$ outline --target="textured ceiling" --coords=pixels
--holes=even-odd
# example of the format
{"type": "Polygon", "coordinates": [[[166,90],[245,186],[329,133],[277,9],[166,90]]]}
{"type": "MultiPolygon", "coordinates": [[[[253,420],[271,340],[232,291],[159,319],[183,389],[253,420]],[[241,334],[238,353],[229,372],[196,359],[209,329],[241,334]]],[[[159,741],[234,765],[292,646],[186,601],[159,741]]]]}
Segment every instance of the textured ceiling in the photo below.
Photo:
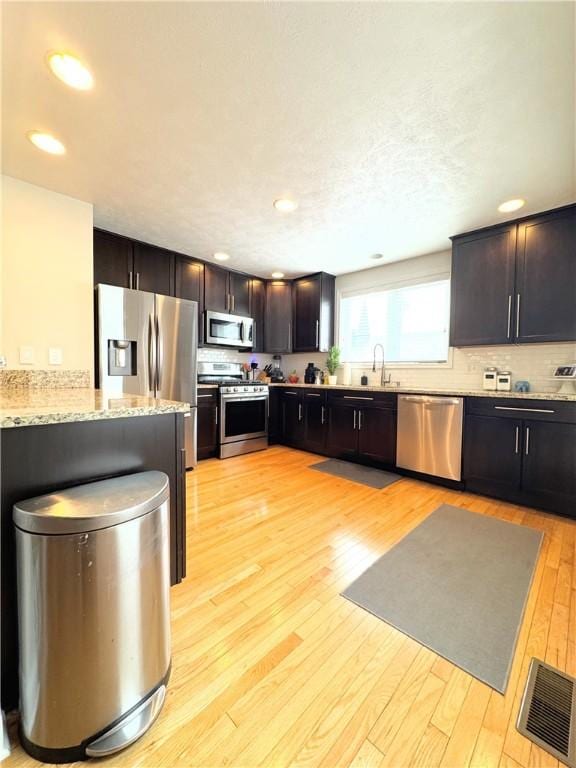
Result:
{"type": "Polygon", "coordinates": [[[207,259],[217,249],[231,254],[230,266],[265,275],[277,268],[291,275],[323,269],[336,274],[376,265],[369,255],[380,251],[389,262],[447,248],[450,234],[498,221],[497,204],[517,195],[528,199],[527,213],[575,199],[574,3],[114,3],[3,3],[3,167],[6,174],[94,203],[96,225],[207,259]],[[89,94],[72,91],[51,76],[43,60],[48,49],[75,51],[93,71],[97,86],[89,94]],[[52,130],[69,149],[65,157],[44,156],[25,139],[28,129],[52,130]],[[273,199],[292,195],[301,205],[293,215],[280,214],[272,208],[273,199]]]}

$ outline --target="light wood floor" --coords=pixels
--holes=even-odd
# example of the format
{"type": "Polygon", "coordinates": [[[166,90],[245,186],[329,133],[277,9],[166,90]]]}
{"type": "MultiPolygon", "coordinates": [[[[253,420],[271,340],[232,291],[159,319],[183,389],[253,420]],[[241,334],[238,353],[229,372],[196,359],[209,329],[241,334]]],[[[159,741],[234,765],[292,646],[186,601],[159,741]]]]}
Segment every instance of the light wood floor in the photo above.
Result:
{"type": "MultiPolygon", "coordinates": [[[[554,516],[405,479],[380,492],[307,469],[319,457],[277,446],[266,452],[222,461],[209,460],[188,476],[188,577],[173,591],[173,672],[165,708],[152,730],[133,747],[106,761],[104,765],[159,768],[163,766],[311,766],[478,767],[558,766],[558,762],[516,732],[514,724],[531,656],[538,657],[576,674],[576,583],[574,563],[576,524],[554,516]],[[443,502],[541,529],[546,534],[519,639],[507,694],[503,696],[338,595],[342,589],[443,502]]],[[[38,765],[18,748],[5,763],[7,768],[38,765]]]]}

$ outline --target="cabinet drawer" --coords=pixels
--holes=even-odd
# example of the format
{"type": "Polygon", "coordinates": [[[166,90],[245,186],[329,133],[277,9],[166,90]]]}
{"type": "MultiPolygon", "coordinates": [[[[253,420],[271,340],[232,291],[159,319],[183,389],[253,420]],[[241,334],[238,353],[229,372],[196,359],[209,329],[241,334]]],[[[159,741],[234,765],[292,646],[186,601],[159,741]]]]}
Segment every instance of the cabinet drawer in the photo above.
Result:
{"type": "Polygon", "coordinates": [[[304,400],[314,402],[316,401],[324,403],[326,399],[326,391],[318,390],[303,390],[303,396],[304,400]]]}
{"type": "Polygon", "coordinates": [[[328,395],[329,402],[359,407],[367,407],[376,406],[380,408],[387,408],[396,409],[397,405],[397,395],[392,393],[377,392],[369,391],[365,392],[354,390],[329,390],[328,395]]]}
{"type": "Polygon", "coordinates": [[[197,396],[197,401],[199,406],[216,404],[218,400],[218,389],[216,388],[213,390],[199,390],[197,396]]]}
{"type": "Polygon", "coordinates": [[[541,421],[549,421],[571,423],[576,423],[576,403],[560,401],[534,400],[510,398],[470,397],[466,399],[466,413],[475,415],[494,416],[505,418],[526,419],[541,421]]]}

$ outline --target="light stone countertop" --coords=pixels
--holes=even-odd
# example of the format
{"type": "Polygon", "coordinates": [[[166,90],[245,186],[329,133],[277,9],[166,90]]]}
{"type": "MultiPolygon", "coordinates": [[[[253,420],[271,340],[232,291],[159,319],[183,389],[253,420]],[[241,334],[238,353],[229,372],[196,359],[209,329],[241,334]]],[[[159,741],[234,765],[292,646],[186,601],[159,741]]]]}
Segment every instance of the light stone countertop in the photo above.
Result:
{"type": "Polygon", "coordinates": [[[191,407],[186,403],[135,395],[106,396],[99,390],[88,388],[35,389],[0,388],[0,428],[7,428],[99,420],[173,413],[185,413],[191,407]]]}
{"type": "Polygon", "coordinates": [[[301,383],[292,384],[288,382],[280,384],[271,384],[270,387],[282,387],[312,389],[349,390],[367,392],[381,392],[401,394],[444,395],[448,396],[510,398],[519,399],[576,402],[576,394],[567,394],[555,392],[536,392],[520,393],[512,391],[470,390],[465,389],[417,388],[410,388],[389,386],[385,387],[365,385],[345,385],[341,384],[331,385],[317,385],[301,383]]]}

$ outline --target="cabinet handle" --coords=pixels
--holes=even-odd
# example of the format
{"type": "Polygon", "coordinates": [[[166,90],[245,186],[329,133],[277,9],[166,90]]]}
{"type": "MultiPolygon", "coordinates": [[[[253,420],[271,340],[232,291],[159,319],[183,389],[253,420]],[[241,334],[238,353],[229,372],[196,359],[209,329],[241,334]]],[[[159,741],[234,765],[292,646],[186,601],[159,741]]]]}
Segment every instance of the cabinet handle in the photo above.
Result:
{"type": "Polygon", "coordinates": [[[343,399],[354,400],[373,401],[374,399],[373,397],[353,396],[343,396],[343,399]]]}
{"type": "Polygon", "coordinates": [[[298,420],[301,421],[302,419],[302,404],[299,404],[298,407],[298,420]]]}
{"type": "Polygon", "coordinates": [[[233,295],[231,295],[232,309],[233,312],[235,309],[235,296],[233,295]]]}
{"type": "Polygon", "coordinates": [[[362,412],[360,409],[358,412],[358,430],[360,431],[362,428],[362,412]]]}
{"type": "Polygon", "coordinates": [[[133,282],[133,272],[131,271],[128,272],[129,276],[129,284],[128,288],[132,289],[134,287],[133,282]]]}
{"type": "Polygon", "coordinates": [[[316,348],[320,347],[319,346],[319,320],[316,320],[316,348]]]}
{"type": "Polygon", "coordinates": [[[510,338],[511,334],[511,317],[512,301],[512,297],[511,293],[508,297],[508,305],[507,328],[507,338],[510,338]]]}
{"type": "Polygon", "coordinates": [[[516,317],[516,337],[520,337],[520,303],[521,297],[520,293],[517,294],[516,317]]]}
{"type": "Polygon", "coordinates": [[[526,429],[525,450],[525,455],[527,456],[529,455],[530,435],[530,427],[527,426],[526,429]]]}
{"type": "Polygon", "coordinates": [[[321,424],[324,425],[325,421],[325,407],[323,406],[321,406],[321,424]]]}
{"type": "Polygon", "coordinates": [[[354,408],[353,415],[353,429],[356,430],[356,411],[354,408]]]}
{"type": "Polygon", "coordinates": [[[515,428],[515,454],[519,454],[519,428],[517,425],[515,428]]]}
{"type": "Polygon", "coordinates": [[[230,310],[230,295],[228,292],[226,295],[226,311],[229,312],[230,310]]]}
{"type": "Polygon", "coordinates": [[[501,410],[516,411],[536,413],[549,413],[553,414],[555,411],[551,409],[527,408],[523,407],[501,406],[494,406],[494,410],[501,410]]]}
{"type": "Polygon", "coordinates": [[[288,324],[288,340],[287,349],[290,350],[291,346],[291,321],[289,321],[288,324]]]}
{"type": "Polygon", "coordinates": [[[200,398],[211,398],[214,396],[211,394],[198,394],[197,397],[200,398]]]}
{"type": "Polygon", "coordinates": [[[287,392],[283,393],[286,395],[297,396],[298,393],[294,392],[287,391],[287,392]]]}
{"type": "Polygon", "coordinates": [[[135,273],[136,283],[136,290],[139,290],[139,279],[140,277],[139,272],[137,272],[135,273]]]}
{"type": "Polygon", "coordinates": [[[217,427],[218,423],[218,409],[216,406],[214,413],[215,420],[215,424],[217,427]]]}

